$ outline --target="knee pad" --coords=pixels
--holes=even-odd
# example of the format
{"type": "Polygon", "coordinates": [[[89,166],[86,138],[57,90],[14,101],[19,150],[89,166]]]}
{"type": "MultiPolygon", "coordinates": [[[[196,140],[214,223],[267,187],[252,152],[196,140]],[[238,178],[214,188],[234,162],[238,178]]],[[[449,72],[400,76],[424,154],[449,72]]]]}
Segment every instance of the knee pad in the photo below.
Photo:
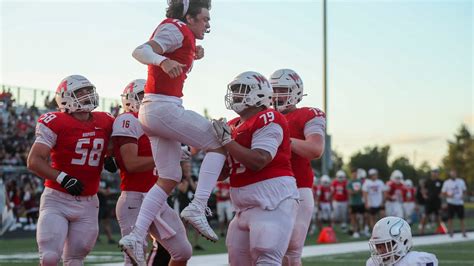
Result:
{"type": "Polygon", "coordinates": [[[41,254],[40,263],[41,266],[57,266],[60,260],[61,259],[59,254],[55,252],[43,252],[45,253],[41,254]]]}

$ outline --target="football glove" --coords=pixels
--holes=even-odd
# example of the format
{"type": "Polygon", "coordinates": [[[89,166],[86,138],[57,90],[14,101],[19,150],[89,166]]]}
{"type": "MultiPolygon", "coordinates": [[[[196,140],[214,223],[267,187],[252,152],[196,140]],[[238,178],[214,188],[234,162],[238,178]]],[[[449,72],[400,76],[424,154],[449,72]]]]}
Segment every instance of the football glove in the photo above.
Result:
{"type": "Polygon", "coordinates": [[[118,168],[114,159],[114,157],[110,156],[106,157],[105,156],[104,163],[104,169],[111,173],[116,173],[118,168]]]}
{"type": "Polygon", "coordinates": [[[231,133],[231,129],[230,128],[227,124],[226,118],[222,118],[218,120],[213,119],[211,122],[213,127],[214,132],[218,140],[223,146],[227,144],[231,141],[232,141],[231,133]]]}
{"type": "Polygon", "coordinates": [[[84,189],[84,188],[81,182],[76,178],[72,176],[68,175],[66,175],[61,183],[61,186],[67,190],[69,194],[73,195],[74,196],[79,196],[82,192],[84,189]]]}
{"type": "Polygon", "coordinates": [[[185,144],[181,144],[181,161],[189,161],[191,158],[191,147],[185,144]]]}

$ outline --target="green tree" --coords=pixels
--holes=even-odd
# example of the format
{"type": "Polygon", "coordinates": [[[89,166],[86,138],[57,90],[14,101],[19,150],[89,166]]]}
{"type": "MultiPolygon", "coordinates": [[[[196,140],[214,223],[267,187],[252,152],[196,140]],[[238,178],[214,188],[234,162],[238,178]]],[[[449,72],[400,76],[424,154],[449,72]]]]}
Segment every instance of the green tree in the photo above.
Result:
{"type": "Polygon", "coordinates": [[[459,176],[465,179],[471,188],[474,184],[474,138],[469,131],[466,125],[463,124],[455,135],[454,140],[448,140],[448,151],[447,155],[443,159],[443,166],[446,170],[453,169],[457,170],[459,176]]]}
{"type": "Polygon", "coordinates": [[[351,168],[362,168],[367,170],[371,168],[377,169],[379,173],[379,177],[386,180],[390,174],[390,169],[388,163],[388,158],[390,150],[390,145],[380,147],[376,146],[371,147],[371,146],[366,147],[362,150],[351,156],[349,164],[351,168]]]}

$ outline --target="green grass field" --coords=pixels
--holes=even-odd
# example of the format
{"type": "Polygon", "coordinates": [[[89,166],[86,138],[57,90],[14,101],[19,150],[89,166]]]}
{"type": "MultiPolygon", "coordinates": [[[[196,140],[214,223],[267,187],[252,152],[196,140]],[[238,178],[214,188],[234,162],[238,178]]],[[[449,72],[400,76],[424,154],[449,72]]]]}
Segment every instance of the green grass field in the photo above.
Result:
{"type": "MultiPolygon", "coordinates": [[[[429,252],[437,255],[439,265],[448,266],[474,265],[474,240],[466,242],[425,246],[413,249],[415,250],[429,252]]],[[[303,259],[303,264],[306,266],[315,265],[322,266],[365,265],[366,261],[369,256],[369,252],[360,252],[358,253],[354,253],[325,256],[312,257],[303,259]]]]}
{"type": "MultiPolygon", "coordinates": [[[[0,265],[13,265],[17,266],[24,265],[38,265],[37,252],[37,248],[34,236],[23,238],[10,239],[0,238],[0,265]]],[[[474,240],[466,243],[434,245],[414,249],[435,253],[442,264],[440,265],[474,265],[474,240]]],[[[307,258],[304,259],[304,265],[347,265],[347,263],[353,263],[353,265],[363,265],[370,254],[368,252],[354,253],[340,255],[322,256],[307,258]]],[[[106,243],[104,234],[101,236],[102,241],[97,243],[93,250],[86,260],[87,264],[94,263],[109,262],[118,262],[122,261],[122,254],[119,250],[116,245],[111,245],[106,243]]],[[[193,255],[198,255],[222,253],[226,253],[225,238],[221,238],[216,244],[212,243],[200,237],[198,243],[205,249],[202,251],[194,251],[193,255]]],[[[344,242],[353,241],[353,239],[336,228],[335,230],[339,242],[344,242]]],[[[306,245],[315,245],[318,233],[307,236],[306,245]]],[[[474,218],[467,219],[467,228],[474,229],[474,218]]],[[[194,231],[189,231],[188,234],[190,241],[193,237],[194,231]]],[[[413,225],[413,234],[417,233],[417,226],[413,225]]],[[[458,221],[455,221],[455,228],[459,228],[458,221]]],[[[115,240],[119,240],[119,235],[114,235],[115,240]]],[[[434,228],[428,231],[428,233],[433,232],[434,228]]],[[[363,240],[368,238],[361,238],[357,240],[363,240]]]]}

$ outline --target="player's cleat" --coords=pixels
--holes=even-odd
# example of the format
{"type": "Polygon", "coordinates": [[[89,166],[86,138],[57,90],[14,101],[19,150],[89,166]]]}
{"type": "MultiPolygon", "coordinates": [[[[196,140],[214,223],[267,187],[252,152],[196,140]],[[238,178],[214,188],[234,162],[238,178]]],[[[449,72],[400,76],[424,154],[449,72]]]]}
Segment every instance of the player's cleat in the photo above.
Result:
{"type": "Polygon", "coordinates": [[[133,266],[146,266],[146,262],[144,254],[143,245],[143,240],[138,239],[132,232],[131,234],[124,236],[119,242],[119,246],[121,249],[121,251],[125,252],[132,262],[133,266]]]}
{"type": "Polygon", "coordinates": [[[189,223],[204,237],[213,242],[216,242],[218,239],[218,237],[208,223],[206,216],[206,212],[209,215],[213,215],[209,208],[202,209],[195,203],[191,202],[181,213],[180,215],[183,220],[189,223]]]}

